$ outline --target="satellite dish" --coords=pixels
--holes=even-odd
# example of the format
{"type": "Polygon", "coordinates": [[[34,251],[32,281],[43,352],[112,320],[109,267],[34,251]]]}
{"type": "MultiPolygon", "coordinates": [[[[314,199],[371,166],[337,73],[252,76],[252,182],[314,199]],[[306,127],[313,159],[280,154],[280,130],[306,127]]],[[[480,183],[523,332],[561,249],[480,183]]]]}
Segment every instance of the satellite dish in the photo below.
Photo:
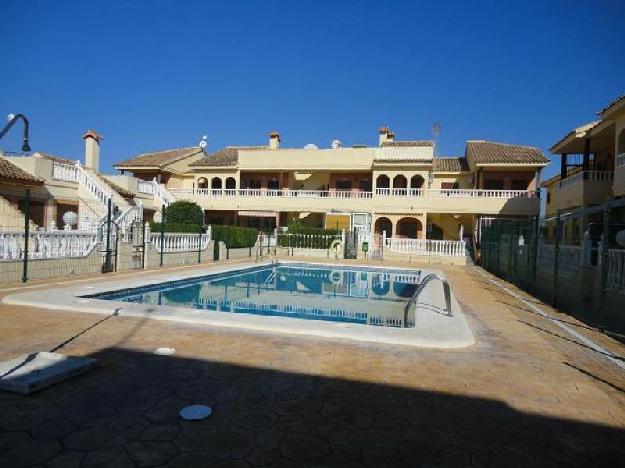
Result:
{"type": "Polygon", "coordinates": [[[314,144],[310,143],[311,144],[306,144],[304,147],[304,149],[309,150],[317,150],[318,148],[318,146],[314,144]]]}
{"type": "Polygon", "coordinates": [[[337,149],[342,147],[342,144],[340,140],[336,139],[334,139],[331,144],[332,149],[337,149]]]}
{"type": "Polygon", "coordinates": [[[11,113],[10,112],[7,116],[7,120],[8,122],[12,121],[15,117],[15,114],[11,113]]]}
{"type": "Polygon", "coordinates": [[[204,148],[207,146],[207,135],[203,135],[199,144],[199,147],[203,149],[204,148]]]}

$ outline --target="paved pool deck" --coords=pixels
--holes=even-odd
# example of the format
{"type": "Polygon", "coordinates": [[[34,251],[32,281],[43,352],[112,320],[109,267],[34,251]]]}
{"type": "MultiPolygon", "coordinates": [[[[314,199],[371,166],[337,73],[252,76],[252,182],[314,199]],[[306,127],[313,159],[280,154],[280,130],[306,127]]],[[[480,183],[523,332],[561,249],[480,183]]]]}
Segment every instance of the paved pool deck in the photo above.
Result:
{"type": "MultiPolygon", "coordinates": [[[[446,275],[477,341],[465,349],[441,350],[242,331],[134,317],[106,316],[0,304],[0,360],[35,351],[56,351],[70,355],[96,357],[102,365],[96,370],[29,396],[0,393],[0,466],[64,467],[198,466],[223,467],[268,466],[284,467],[419,466],[613,466],[625,457],[625,371],[618,364],[625,355],[625,346],[498,280],[526,302],[520,301],[489,280],[495,278],[474,267],[434,265],[446,275]],[[215,413],[206,421],[182,421],[177,414],[184,405],[211,404],[215,413]],[[154,356],[157,347],[176,347],[175,356],[154,356]],[[551,320],[538,313],[535,308],[554,316],[551,320]]],[[[0,296],[29,289],[59,288],[57,283],[97,284],[101,277],[0,286],[0,296]]],[[[198,269],[193,266],[162,270],[164,277],[177,271],[198,269]]],[[[154,271],[114,275],[153,275],[154,271]]]]}

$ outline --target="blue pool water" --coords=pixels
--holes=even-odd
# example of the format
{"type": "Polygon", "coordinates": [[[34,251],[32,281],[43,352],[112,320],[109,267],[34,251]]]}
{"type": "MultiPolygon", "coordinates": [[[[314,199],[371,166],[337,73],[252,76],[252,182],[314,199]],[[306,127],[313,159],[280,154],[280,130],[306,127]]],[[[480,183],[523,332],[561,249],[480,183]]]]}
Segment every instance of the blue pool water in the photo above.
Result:
{"type": "Polygon", "coordinates": [[[380,269],[365,267],[346,267],[288,263],[248,268],[217,274],[98,294],[93,298],[128,302],[183,307],[212,311],[288,317],[311,320],[321,320],[383,326],[401,327],[414,325],[414,311],[409,317],[404,325],[404,306],[418,286],[422,273],[417,270],[380,269]]]}

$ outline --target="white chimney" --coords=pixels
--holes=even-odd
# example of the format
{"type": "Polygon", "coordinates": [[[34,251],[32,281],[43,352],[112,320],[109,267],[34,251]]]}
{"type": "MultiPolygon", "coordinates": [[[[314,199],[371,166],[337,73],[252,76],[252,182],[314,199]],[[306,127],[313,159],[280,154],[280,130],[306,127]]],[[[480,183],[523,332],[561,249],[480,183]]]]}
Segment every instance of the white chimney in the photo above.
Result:
{"type": "Polygon", "coordinates": [[[280,145],[280,136],[279,132],[275,131],[271,131],[269,135],[269,148],[273,150],[278,149],[280,145]]]}
{"type": "Polygon", "coordinates": [[[82,137],[85,141],[85,162],[84,167],[92,170],[97,173],[99,172],[100,144],[100,141],[104,138],[94,130],[88,130],[82,137]]]}
{"type": "Polygon", "coordinates": [[[394,135],[391,131],[387,126],[384,126],[379,128],[379,146],[382,146],[385,142],[394,140],[394,135]]]}

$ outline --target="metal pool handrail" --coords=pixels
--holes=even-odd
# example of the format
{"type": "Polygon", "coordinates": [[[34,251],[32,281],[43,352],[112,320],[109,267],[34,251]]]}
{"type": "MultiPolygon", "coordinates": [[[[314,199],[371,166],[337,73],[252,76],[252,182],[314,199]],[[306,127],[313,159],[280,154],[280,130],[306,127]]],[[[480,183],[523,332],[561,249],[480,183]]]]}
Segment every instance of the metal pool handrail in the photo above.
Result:
{"type": "Polygon", "coordinates": [[[452,315],[451,298],[450,288],[447,281],[442,275],[433,273],[425,276],[418,286],[415,292],[410,299],[406,305],[404,309],[404,327],[407,322],[408,313],[410,308],[412,304],[416,303],[417,298],[429,281],[433,279],[439,279],[442,283],[444,291],[446,306],[446,311],[448,316],[451,317],[452,315]]]}

